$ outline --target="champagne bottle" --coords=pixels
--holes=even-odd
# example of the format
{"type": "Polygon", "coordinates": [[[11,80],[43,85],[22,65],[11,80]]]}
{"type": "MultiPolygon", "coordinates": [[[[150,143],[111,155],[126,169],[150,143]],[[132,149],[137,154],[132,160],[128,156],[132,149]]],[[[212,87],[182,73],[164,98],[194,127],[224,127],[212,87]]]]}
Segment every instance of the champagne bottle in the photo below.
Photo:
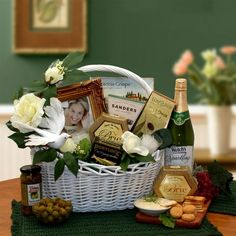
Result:
{"type": "Polygon", "coordinates": [[[194,159],[193,157],[194,133],[189,112],[188,108],[187,97],[187,83],[186,79],[176,79],[175,88],[175,96],[174,101],[175,99],[176,105],[174,111],[173,111],[167,128],[171,131],[173,141],[172,146],[165,149],[165,165],[170,165],[189,166],[190,170],[193,170],[194,159]]]}

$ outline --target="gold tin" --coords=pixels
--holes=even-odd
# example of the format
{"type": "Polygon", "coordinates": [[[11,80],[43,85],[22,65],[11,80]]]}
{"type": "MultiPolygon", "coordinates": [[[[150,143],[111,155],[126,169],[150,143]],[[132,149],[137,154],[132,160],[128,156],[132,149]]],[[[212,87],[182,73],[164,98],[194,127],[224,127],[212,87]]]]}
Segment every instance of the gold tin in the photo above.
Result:
{"type": "Polygon", "coordinates": [[[116,115],[112,115],[107,113],[102,113],[102,114],[91,126],[89,130],[90,139],[93,141],[96,136],[100,140],[105,143],[109,143],[117,145],[121,145],[122,143],[121,137],[124,132],[128,130],[128,128],[127,119],[124,118],[116,115]]]}
{"type": "Polygon", "coordinates": [[[178,202],[182,202],[184,201],[184,197],[188,195],[192,195],[196,192],[197,188],[197,182],[196,178],[192,176],[190,169],[186,166],[164,166],[160,171],[159,175],[155,179],[153,187],[154,191],[158,196],[163,197],[170,200],[174,200],[178,202]]]}

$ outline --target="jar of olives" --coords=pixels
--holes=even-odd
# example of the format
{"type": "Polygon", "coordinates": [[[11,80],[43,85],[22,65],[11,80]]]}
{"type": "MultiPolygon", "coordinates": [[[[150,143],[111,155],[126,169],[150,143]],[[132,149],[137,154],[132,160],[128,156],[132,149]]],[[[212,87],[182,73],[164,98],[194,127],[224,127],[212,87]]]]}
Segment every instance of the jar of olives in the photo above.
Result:
{"type": "Polygon", "coordinates": [[[41,167],[37,165],[25,165],[20,168],[21,174],[20,178],[21,182],[21,207],[23,215],[33,215],[32,206],[40,201],[42,197],[42,177],[40,171],[41,171],[41,167]]]}

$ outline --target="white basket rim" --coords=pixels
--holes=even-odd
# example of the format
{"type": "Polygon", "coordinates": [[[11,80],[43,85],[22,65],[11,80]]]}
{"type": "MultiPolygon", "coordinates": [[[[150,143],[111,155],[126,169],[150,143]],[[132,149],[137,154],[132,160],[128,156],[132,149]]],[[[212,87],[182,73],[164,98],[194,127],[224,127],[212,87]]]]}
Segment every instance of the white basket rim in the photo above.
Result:
{"type": "Polygon", "coordinates": [[[117,66],[101,64],[93,64],[91,65],[86,65],[79,68],[77,69],[85,72],[100,71],[107,72],[111,72],[120,74],[134,80],[135,81],[146,91],[149,96],[153,90],[148,84],[145,80],[135,73],[123,68],[117,66]]]}
{"type": "Polygon", "coordinates": [[[156,151],[154,159],[156,160],[153,162],[140,162],[132,164],[129,165],[127,170],[125,171],[119,166],[106,166],[101,164],[91,163],[85,162],[80,160],[78,161],[79,165],[79,172],[84,173],[93,173],[99,175],[121,175],[138,173],[139,171],[143,171],[143,169],[151,168],[157,164],[160,161],[162,153],[160,151],[156,151]]]}

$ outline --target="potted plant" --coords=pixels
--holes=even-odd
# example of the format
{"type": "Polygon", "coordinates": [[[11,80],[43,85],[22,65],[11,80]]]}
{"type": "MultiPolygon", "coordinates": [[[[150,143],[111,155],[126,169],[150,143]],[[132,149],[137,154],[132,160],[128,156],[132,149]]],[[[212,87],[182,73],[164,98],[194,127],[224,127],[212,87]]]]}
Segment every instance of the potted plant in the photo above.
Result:
{"type": "Polygon", "coordinates": [[[231,105],[235,103],[236,99],[236,64],[233,60],[233,56],[236,52],[236,46],[225,46],[219,49],[221,50],[212,49],[208,49],[201,52],[201,56],[203,60],[203,64],[200,66],[196,63],[194,55],[191,50],[186,50],[174,65],[173,70],[174,74],[178,76],[186,76],[193,84],[198,92],[199,103],[208,104],[207,112],[208,128],[210,151],[213,156],[224,154],[229,151],[231,120],[231,105]]]}

